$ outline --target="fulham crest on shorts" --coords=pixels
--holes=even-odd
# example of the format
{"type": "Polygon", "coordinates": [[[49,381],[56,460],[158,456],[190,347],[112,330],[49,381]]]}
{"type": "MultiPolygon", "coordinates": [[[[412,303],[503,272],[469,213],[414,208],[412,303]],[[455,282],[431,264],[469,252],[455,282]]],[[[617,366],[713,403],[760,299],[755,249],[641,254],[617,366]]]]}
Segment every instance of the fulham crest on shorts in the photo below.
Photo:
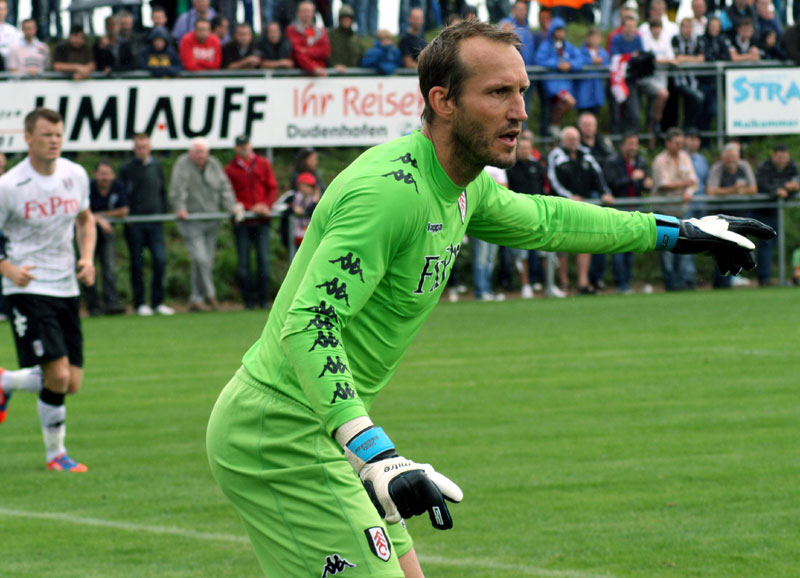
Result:
{"type": "Polygon", "coordinates": [[[391,546],[383,528],[381,527],[371,527],[365,531],[369,545],[373,553],[379,558],[384,561],[388,561],[391,556],[391,546]]]}

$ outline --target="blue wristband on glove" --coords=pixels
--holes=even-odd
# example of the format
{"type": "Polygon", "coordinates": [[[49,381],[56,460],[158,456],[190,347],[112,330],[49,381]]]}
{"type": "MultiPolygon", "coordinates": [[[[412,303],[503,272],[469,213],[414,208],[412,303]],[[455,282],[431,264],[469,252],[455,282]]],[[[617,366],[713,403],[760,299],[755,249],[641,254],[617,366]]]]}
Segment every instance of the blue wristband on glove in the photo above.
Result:
{"type": "Polygon", "coordinates": [[[658,214],[653,214],[656,220],[657,230],[657,238],[655,250],[664,251],[671,251],[677,244],[680,227],[680,220],[676,217],[658,214]]]}
{"type": "Polygon", "coordinates": [[[371,461],[375,457],[382,453],[395,448],[393,443],[381,427],[372,427],[359,434],[347,443],[347,449],[357,456],[361,460],[366,463],[371,461]]]}

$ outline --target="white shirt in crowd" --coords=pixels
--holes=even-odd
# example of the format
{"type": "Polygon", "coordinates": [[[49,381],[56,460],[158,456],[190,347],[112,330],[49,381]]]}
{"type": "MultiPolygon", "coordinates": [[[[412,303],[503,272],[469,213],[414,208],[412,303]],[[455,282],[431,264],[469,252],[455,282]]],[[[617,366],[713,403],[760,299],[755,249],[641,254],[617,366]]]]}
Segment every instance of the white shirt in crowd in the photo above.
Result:
{"type": "Polygon", "coordinates": [[[44,43],[35,38],[31,43],[27,43],[23,38],[18,45],[13,46],[9,57],[5,63],[7,70],[22,73],[27,73],[30,68],[36,69],[37,73],[44,72],[48,67],[50,54],[48,46],[44,43]]]}
{"type": "Polygon", "coordinates": [[[0,23],[0,57],[2,57],[8,69],[8,59],[10,55],[12,47],[18,45],[22,38],[22,34],[13,25],[6,23],[0,23]]]}
{"type": "Polygon", "coordinates": [[[80,295],[76,275],[76,261],[74,243],[74,227],[78,213],[89,208],[89,179],[85,170],[79,165],[63,158],[57,160],[54,175],[44,176],[35,171],[27,156],[23,161],[0,177],[0,227],[6,238],[6,254],[12,264],[18,267],[29,265],[36,266],[31,272],[36,278],[24,287],[16,287],[9,278],[3,277],[3,294],[23,293],[60,297],[71,297],[80,295]]]}

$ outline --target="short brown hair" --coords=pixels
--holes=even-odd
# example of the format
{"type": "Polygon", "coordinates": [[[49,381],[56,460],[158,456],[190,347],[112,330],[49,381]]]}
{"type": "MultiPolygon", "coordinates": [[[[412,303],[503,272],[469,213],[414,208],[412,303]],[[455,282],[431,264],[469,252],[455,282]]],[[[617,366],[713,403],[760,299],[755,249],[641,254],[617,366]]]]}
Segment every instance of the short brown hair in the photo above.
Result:
{"type": "Polygon", "coordinates": [[[474,72],[469,65],[461,60],[459,47],[462,41],[475,37],[482,37],[491,41],[519,47],[521,42],[515,33],[501,30],[490,24],[471,19],[467,19],[445,28],[422,51],[419,56],[418,72],[420,88],[425,104],[422,114],[422,122],[432,122],[434,114],[429,101],[429,92],[433,87],[440,86],[448,89],[447,98],[457,102],[465,82],[474,72]]]}
{"type": "Polygon", "coordinates": [[[61,114],[54,110],[42,107],[38,107],[26,115],[24,122],[24,126],[26,134],[33,134],[35,126],[39,119],[43,119],[51,123],[55,124],[63,122],[61,114]]]}

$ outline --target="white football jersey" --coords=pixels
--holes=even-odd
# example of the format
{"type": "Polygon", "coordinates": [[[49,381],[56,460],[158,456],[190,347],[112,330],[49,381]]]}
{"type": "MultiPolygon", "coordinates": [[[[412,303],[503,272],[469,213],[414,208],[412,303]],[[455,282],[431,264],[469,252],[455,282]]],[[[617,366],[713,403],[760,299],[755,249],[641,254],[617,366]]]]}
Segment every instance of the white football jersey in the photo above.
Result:
{"type": "Polygon", "coordinates": [[[57,160],[54,175],[44,176],[36,172],[27,156],[23,161],[0,177],[0,227],[6,239],[6,253],[12,264],[18,267],[28,265],[36,266],[31,272],[36,278],[25,287],[17,287],[7,278],[3,278],[3,294],[23,293],[61,297],[70,297],[80,295],[76,275],[76,261],[74,245],[74,227],[77,214],[89,208],[89,179],[85,170],[77,164],[63,158],[57,160]]]}

